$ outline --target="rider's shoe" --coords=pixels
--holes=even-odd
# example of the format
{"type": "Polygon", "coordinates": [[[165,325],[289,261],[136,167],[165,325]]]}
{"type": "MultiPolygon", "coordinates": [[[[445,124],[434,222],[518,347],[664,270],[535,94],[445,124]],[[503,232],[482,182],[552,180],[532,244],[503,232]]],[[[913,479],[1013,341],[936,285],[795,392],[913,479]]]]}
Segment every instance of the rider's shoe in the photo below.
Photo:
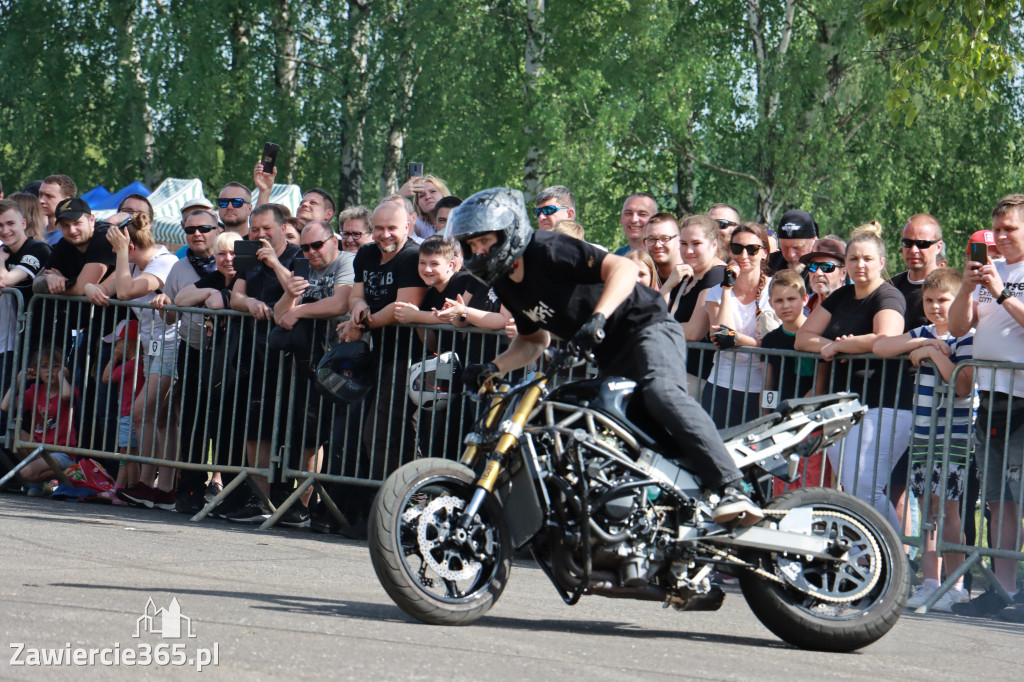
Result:
{"type": "Polygon", "coordinates": [[[739,520],[742,525],[753,525],[764,519],[764,512],[746,495],[732,486],[724,488],[719,501],[712,511],[712,520],[716,523],[726,523],[739,520]]]}

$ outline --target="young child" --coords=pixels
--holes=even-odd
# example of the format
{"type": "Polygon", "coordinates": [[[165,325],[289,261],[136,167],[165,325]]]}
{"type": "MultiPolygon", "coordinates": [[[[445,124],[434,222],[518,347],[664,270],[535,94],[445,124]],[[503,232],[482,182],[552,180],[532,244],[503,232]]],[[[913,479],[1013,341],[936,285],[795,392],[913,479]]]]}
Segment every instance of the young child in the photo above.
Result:
{"type": "MultiPolygon", "coordinates": [[[[76,458],[57,449],[68,447],[77,447],[77,434],[73,420],[73,405],[78,399],[78,389],[72,388],[60,356],[54,349],[43,347],[32,354],[29,364],[23,374],[26,386],[23,402],[22,440],[52,446],[45,450],[62,470],[73,464],[76,458]]],[[[43,457],[31,462],[20,471],[21,478],[29,485],[28,496],[45,496],[43,483],[56,478],[53,471],[43,457]]],[[[10,411],[13,388],[8,390],[0,403],[0,409],[10,411]]],[[[20,449],[16,454],[23,459],[35,449],[31,445],[20,449]]]]}
{"type": "MultiPolygon", "coordinates": [[[[770,305],[783,324],[765,335],[762,340],[762,348],[793,351],[797,330],[805,323],[806,317],[804,310],[808,299],[805,282],[799,272],[787,268],[775,274],[769,286],[770,305]]],[[[764,392],[762,404],[766,413],[772,411],[784,400],[808,396],[813,393],[816,369],[814,360],[809,358],[786,357],[768,353],[765,364],[764,392]]],[[[789,484],[781,479],[775,479],[773,490],[776,495],[785,491],[807,486],[828,485],[832,477],[831,469],[825,461],[823,453],[817,453],[803,460],[799,480],[789,484]]]]}
{"type": "MultiPolygon", "coordinates": [[[[947,406],[933,397],[936,393],[941,397],[945,390],[942,384],[948,382],[957,363],[973,358],[973,329],[961,337],[952,337],[948,330],[948,310],[961,286],[961,274],[952,268],[938,268],[927,276],[922,286],[924,312],[931,324],[914,329],[900,336],[879,339],[873,346],[874,353],[885,358],[907,353],[912,364],[919,368],[913,436],[910,452],[912,490],[923,506],[929,442],[935,443],[930,508],[935,516],[941,503],[945,509],[944,539],[949,542],[962,542],[959,506],[966,486],[968,462],[973,447],[970,433],[973,416],[973,369],[965,368],[957,374],[951,433],[946,433],[947,406]],[[944,471],[942,447],[948,443],[948,471],[944,471]],[[945,501],[939,498],[945,480],[945,501]],[[934,369],[939,371],[942,381],[937,380],[934,369]]],[[[938,589],[943,560],[948,573],[955,571],[965,559],[963,554],[946,553],[942,560],[937,556],[935,533],[926,535],[926,547],[922,563],[925,581],[907,602],[909,608],[920,607],[938,589]]],[[[933,606],[935,610],[950,611],[953,603],[969,601],[962,578],[933,606]]]]}
{"type": "MultiPolygon", "coordinates": [[[[806,321],[804,310],[808,297],[803,279],[797,271],[789,269],[776,273],[769,284],[770,305],[783,324],[763,337],[761,347],[766,349],[793,350],[797,331],[806,321]]],[[[777,355],[767,355],[764,386],[766,391],[775,391],[775,405],[784,400],[807,396],[814,387],[815,361],[807,358],[784,357],[777,355]]]]}
{"type": "MultiPolygon", "coordinates": [[[[138,360],[139,341],[138,336],[138,320],[130,320],[118,333],[110,361],[102,372],[101,382],[119,384],[120,388],[119,428],[118,445],[122,454],[133,454],[138,446],[138,440],[132,420],[132,409],[134,401],[143,390],[145,379],[143,363],[138,360]]],[[[138,482],[139,478],[139,464],[125,461],[118,469],[116,484],[118,488],[126,488],[138,482]]]]}

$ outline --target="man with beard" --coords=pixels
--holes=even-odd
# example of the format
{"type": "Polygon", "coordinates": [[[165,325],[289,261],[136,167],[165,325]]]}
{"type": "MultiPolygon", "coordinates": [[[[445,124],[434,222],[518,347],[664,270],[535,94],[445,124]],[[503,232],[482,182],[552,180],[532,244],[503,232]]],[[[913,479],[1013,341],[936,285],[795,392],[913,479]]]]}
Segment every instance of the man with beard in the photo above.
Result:
{"type": "Polygon", "coordinates": [[[219,209],[219,217],[226,230],[235,232],[247,238],[249,233],[249,218],[252,211],[251,194],[250,190],[237,182],[229,182],[220,191],[217,202],[219,209]]]}

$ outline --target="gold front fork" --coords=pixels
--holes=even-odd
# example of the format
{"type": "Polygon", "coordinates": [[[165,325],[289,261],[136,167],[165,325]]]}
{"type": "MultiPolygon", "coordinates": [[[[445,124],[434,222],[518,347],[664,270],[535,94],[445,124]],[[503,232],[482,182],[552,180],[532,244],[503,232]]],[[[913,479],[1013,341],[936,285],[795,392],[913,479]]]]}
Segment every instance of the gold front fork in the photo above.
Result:
{"type": "MultiPolygon", "coordinates": [[[[547,379],[543,379],[535,385],[528,388],[504,430],[495,448],[495,454],[488,463],[483,474],[477,482],[477,487],[493,492],[498,477],[502,470],[506,455],[518,441],[527,420],[543,393],[547,379]]],[[[497,400],[497,395],[486,418],[487,428],[492,428],[501,414],[497,400]]],[[[475,463],[478,453],[476,445],[469,445],[462,459],[462,463],[472,467],[475,463]]]]}

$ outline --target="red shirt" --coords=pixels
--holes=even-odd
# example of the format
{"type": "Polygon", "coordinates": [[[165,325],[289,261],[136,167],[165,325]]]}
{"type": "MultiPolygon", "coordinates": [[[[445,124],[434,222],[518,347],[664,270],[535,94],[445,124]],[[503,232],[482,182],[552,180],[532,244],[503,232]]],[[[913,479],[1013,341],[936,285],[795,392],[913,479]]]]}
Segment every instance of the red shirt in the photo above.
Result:
{"type": "Polygon", "coordinates": [[[131,415],[132,406],[135,398],[142,392],[145,381],[145,377],[143,365],[137,357],[128,360],[114,368],[111,372],[110,379],[111,383],[120,383],[120,400],[121,404],[120,417],[131,415]],[[134,374],[134,379],[125,380],[125,376],[130,377],[134,374]],[[133,383],[135,390],[130,390],[133,383]]]}
{"type": "Polygon", "coordinates": [[[26,413],[24,419],[28,421],[22,425],[24,430],[32,429],[32,442],[69,447],[77,447],[77,434],[72,419],[73,405],[78,400],[79,392],[76,388],[72,399],[64,400],[58,395],[48,398],[45,390],[36,383],[27,389],[24,398],[26,413]]]}

